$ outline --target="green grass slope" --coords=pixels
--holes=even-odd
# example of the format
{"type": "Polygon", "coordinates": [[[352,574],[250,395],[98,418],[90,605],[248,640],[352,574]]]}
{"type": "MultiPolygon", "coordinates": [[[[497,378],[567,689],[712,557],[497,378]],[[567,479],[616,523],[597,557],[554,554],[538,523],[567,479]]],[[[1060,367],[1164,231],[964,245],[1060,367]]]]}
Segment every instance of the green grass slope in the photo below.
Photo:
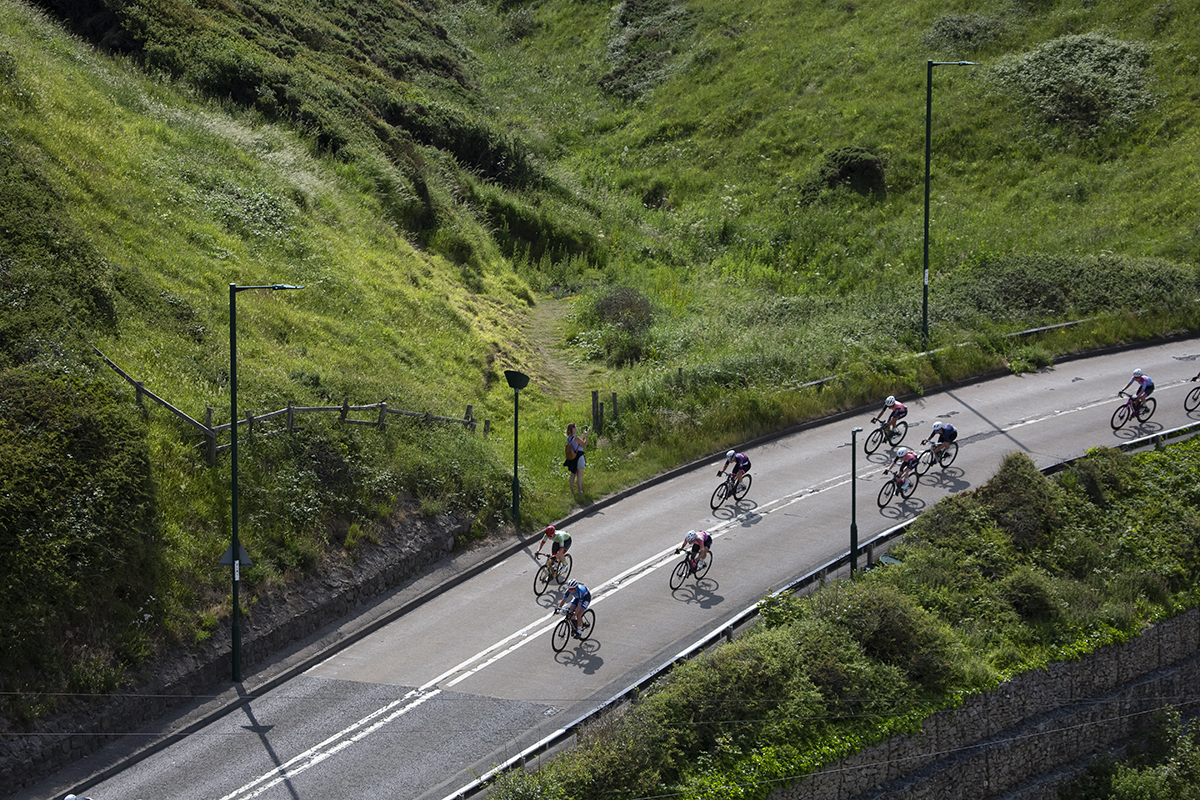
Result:
{"type": "Polygon", "coordinates": [[[522,395],[521,474],[526,528],[572,507],[560,463],[564,424],[586,419],[587,389],[620,393],[621,407],[588,462],[592,497],[747,437],[869,399],[1002,365],[1025,369],[1067,350],[1194,327],[1200,248],[1197,133],[1200,11],[1187,3],[997,3],[965,11],[954,4],[727,3],[722,0],[504,3],[45,2],[39,12],[18,1],[0,5],[0,553],[0,690],[30,692],[8,711],[27,719],[47,710],[38,690],[107,691],[154,648],[202,639],[229,615],[228,574],[211,566],[228,543],[228,458],[209,469],[191,429],[157,410],[139,414],[128,388],[91,352],[92,345],[187,414],[229,422],[228,284],[301,284],[303,292],[243,293],[238,299],[239,409],[259,414],[286,406],[388,401],[390,406],[458,417],[469,403],[501,433],[493,438],[399,422],[379,431],[306,418],[300,434],[247,441],[242,460],[242,535],[256,562],[245,581],[252,595],[353,553],[403,504],[470,515],[477,535],[508,523],[511,394],[502,370],[520,368],[535,379],[522,395]],[[933,124],[931,347],[969,343],[920,359],[925,59],[979,61],[980,66],[937,69],[933,124]],[[1091,322],[1018,346],[1001,334],[1033,325],[1085,318],[1091,322]],[[529,326],[566,317],[561,341],[529,326]],[[801,385],[836,374],[820,394],[801,385]]]}

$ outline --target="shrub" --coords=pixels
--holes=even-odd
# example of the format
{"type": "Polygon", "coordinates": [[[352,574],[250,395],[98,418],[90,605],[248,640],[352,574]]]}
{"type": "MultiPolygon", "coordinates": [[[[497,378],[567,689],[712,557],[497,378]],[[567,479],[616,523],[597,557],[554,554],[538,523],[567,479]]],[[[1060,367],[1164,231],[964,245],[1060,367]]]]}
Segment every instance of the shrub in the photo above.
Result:
{"type": "Polygon", "coordinates": [[[979,50],[1001,38],[1006,30],[1002,20],[975,13],[962,14],[952,13],[938,18],[924,35],[923,39],[925,46],[931,50],[953,55],[968,51],[979,50]]]}
{"type": "Polygon", "coordinates": [[[1005,457],[997,474],[980,489],[980,496],[990,507],[990,512],[997,525],[1006,532],[1017,548],[1028,551],[1043,546],[1050,533],[1061,524],[1060,508],[1062,501],[1062,494],[1058,486],[1043,476],[1025,452],[1014,452],[1005,457]]]}
{"type": "Polygon", "coordinates": [[[1043,123],[1083,138],[1093,137],[1106,128],[1124,130],[1135,124],[1141,114],[1155,108],[1156,99],[1150,88],[1150,50],[1146,45],[1118,40],[1099,34],[1086,34],[1061,37],[1046,43],[1026,55],[1006,58],[989,70],[990,82],[1001,90],[1016,96],[1029,110],[1032,115],[1043,123]]]}

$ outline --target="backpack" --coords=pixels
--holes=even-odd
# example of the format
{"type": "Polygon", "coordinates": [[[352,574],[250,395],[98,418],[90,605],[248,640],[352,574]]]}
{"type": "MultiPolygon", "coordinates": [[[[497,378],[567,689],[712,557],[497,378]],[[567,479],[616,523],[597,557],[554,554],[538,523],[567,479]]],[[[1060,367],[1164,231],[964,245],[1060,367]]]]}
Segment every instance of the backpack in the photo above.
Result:
{"type": "Polygon", "coordinates": [[[573,460],[577,455],[572,445],[574,437],[569,437],[565,446],[565,459],[569,461],[573,460]]]}

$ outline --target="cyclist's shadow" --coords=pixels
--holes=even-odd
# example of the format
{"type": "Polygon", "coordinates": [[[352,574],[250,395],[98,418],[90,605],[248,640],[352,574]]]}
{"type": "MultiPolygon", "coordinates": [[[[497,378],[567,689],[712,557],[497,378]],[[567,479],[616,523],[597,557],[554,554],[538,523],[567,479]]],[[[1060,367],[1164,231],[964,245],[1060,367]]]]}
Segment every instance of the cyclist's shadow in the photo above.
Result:
{"type": "Polygon", "coordinates": [[[720,584],[714,579],[704,578],[694,582],[688,582],[672,593],[673,597],[687,604],[695,604],[704,609],[711,609],[722,603],[725,599],[723,595],[715,594],[720,584]]]}
{"type": "Polygon", "coordinates": [[[724,504],[712,512],[714,518],[728,521],[751,512],[758,507],[756,501],[746,499],[730,504],[724,504]]]}
{"type": "Polygon", "coordinates": [[[957,493],[967,489],[972,485],[964,477],[964,471],[960,468],[952,466],[944,469],[934,468],[921,477],[921,484],[927,484],[932,487],[937,487],[952,493],[957,493]]]}
{"type": "Polygon", "coordinates": [[[583,641],[574,640],[574,647],[566,649],[556,654],[555,661],[566,666],[574,666],[580,669],[585,675],[593,675],[602,667],[604,660],[598,653],[601,647],[600,643],[594,639],[590,638],[583,641]]]}
{"type": "Polygon", "coordinates": [[[1135,421],[1133,424],[1127,424],[1120,429],[1114,431],[1114,437],[1128,441],[1158,433],[1164,430],[1164,426],[1157,422],[1150,421],[1143,423],[1135,421]]]}
{"type": "Polygon", "coordinates": [[[880,509],[881,516],[898,521],[908,516],[919,514],[928,507],[928,503],[915,494],[906,499],[897,496],[892,502],[880,509]]]}

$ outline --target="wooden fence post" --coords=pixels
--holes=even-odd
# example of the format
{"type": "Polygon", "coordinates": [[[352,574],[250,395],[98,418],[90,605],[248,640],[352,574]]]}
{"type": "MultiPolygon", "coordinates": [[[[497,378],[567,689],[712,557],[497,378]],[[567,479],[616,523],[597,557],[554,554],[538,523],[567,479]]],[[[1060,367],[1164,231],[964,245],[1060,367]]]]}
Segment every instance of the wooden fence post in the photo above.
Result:
{"type": "Polygon", "coordinates": [[[136,401],[139,406],[143,406],[143,393],[144,383],[141,381],[135,381],[134,385],[136,393],[136,401]]]}
{"type": "Polygon", "coordinates": [[[206,460],[209,467],[215,466],[217,454],[217,446],[216,433],[212,429],[212,419],[213,409],[210,407],[206,407],[206,417],[205,421],[206,429],[205,433],[206,443],[206,460]]]}
{"type": "Polygon", "coordinates": [[[247,411],[246,413],[247,431],[247,437],[249,438],[253,436],[253,430],[254,418],[251,412],[247,411]]]}
{"type": "Polygon", "coordinates": [[[490,434],[491,427],[491,423],[490,418],[485,418],[484,423],[483,435],[486,437],[490,434]]]}
{"type": "Polygon", "coordinates": [[[385,420],[387,405],[386,401],[384,401],[379,403],[379,414],[377,426],[382,429],[385,425],[385,420]]]}
{"type": "Polygon", "coordinates": [[[617,400],[617,394],[614,390],[611,397],[612,403],[612,420],[615,425],[618,421],[617,400]]]}
{"type": "Polygon", "coordinates": [[[286,424],[286,428],[289,434],[290,433],[294,432],[294,405],[290,400],[287,407],[286,424]]]}
{"type": "Polygon", "coordinates": [[[348,398],[345,398],[340,414],[340,421],[345,422],[348,414],[349,408],[348,398]]]}
{"type": "Polygon", "coordinates": [[[598,436],[600,433],[601,423],[599,407],[598,390],[592,390],[592,426],[598,436]]]}

